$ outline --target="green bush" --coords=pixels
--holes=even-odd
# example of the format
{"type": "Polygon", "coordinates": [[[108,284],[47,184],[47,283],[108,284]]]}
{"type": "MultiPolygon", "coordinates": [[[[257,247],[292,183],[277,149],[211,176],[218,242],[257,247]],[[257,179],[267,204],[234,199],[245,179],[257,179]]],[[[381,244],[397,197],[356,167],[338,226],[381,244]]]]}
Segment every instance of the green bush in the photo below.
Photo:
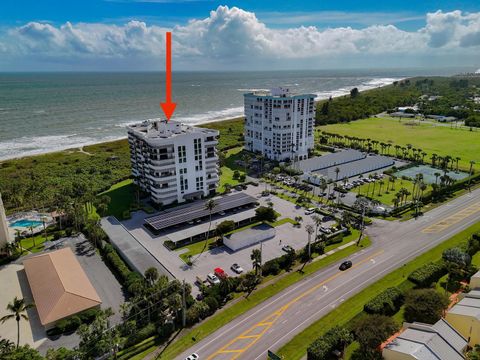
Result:
{"type": "Polygon", "coordinates": [[[151,323],[149,323],[144,327],[137,331],[127,338],[126,343],[125,342],[126,347],[131,346],[144,340],[156,334],[156,329],[155,324],[151,323]]]}
{"type": "MultiPolygon", "coordinates": [[[[307,360],[314,360],[339,359],[333,353],[334,350],[342,350],[346,344],[342,343],[344,338],[345,339],[349,337],[344,335],[349,332],[345,329],[338,326],[336,326],[329,330],[322,336],[315,340],[307,349],[307,360]]],[[[349,343],[352,339],[347,339],[349,343]]]]}
{"type": "Polygon", "coordinates": [[[390,316],[398,312],[403,303],[404,299],[403,293],[396,287],[390,287],[372,299],[364,305],[364,311],[370,314],[377,314],[390,316]]]}
{"type": "Polygon", "coordinates": [[[278,259],[274,259],[267,261],[262,267],[262,274],[265,276],[272,275],[276,275],[280,273],[281,269],[278,259]]]}
{"type": "Polygon", "coordinates": [[[122,214],[122,219],[125,220],[131,219],[131,215],[130,210],[124,210],[122,214]]]}
{"type": "Polygon", "coordinates": [[[175,324],[172,322],[168,322],[158,327],[157,331],[160,337],[163,338],[168,338],[175,330],[175,324]]]}
{"type": "Polygon", "coordinates": [[[118,254],[116,250],[109,243],[103,248],[107,262],[120,277],[123,283],[126,281],[131,271],[124,262],[118,254]]]}
{"type": "Polygon", "coordinates": [[[447,271],[445,264],[442,262],[439,263],[430,263],[426,264],[412,272],[409,276],[408,279],[419,287],[429,287],[432,283],[437,281],[448,272],[447,271]]]}
{"type": "Polygon", "coordinates": [[[209,296],[205,298],[204,301],[208,306],[210,311],[210,314],[213,314],[219,307],[220,306],[218,301],[215,296],[209,296]]]}
{"type": "Polygon", "coordinates": [[[173,250],[177,247],[176,246],[174,242],[170,240],[165,240],[167,241],[163,241],[165,242],[163,243],[165,247],[166,247],[170,250],[173,250]]]}

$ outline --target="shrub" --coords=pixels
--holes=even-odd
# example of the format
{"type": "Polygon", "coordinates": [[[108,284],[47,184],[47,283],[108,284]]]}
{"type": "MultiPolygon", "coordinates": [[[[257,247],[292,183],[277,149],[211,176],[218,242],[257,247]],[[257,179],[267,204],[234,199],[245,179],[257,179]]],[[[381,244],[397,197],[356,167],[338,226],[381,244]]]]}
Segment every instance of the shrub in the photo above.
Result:
{"type": "Polygon", "coordinates": [[[419,287],[429,287],[432,283],[437,281],[448,272],[443,262],[440,263],[430,263],[426,264],[412,272],[408,277],[408,279],[419,287]]]}
{"type": "Polygon", "coordinates": [[[144,327],[138,330],[128,337],[126,341],[126,347],[131,346],[140,342],[154,335],[155,335],[156,329],[155,324],[151,323],[149,323],[144,327]]]}
{"type": "Polygon", "coordinates": [[[174,242],[170,240],[165,240],[167,241],[163,241],[165,242],[163,243],[165,247],[166,247],[170,250],[173,250],[177,247],[176,246],[174,242]]]}
{"type": "Polygon", "coordinates": [[[394,287],[390,287],[369,301],[364,305],[364,309],[366,313],[373,314],[377,314],[386,315],[390,316],[396,313],[400,308],[403,303],[404,297],[402,293],[398,288],[394,287]]]}
{"type": "Polygon", "coordinates": [[[353,341],[353,337],[351,335],[349,331],[343,328],[336,326],[328,331],[322,336],[315,340],[307,349],[307,360],[321,360],[334,358],[333,353],[334,350],[342,350],[344,346],[353,341]]]}
{"type": "Polygon", "coordinates": [[[278,259],[274,259],[267,261],[262,267],[262,274],[265,276],[271,275],[275,275],[279,274],[281,270],[280,265],[278,259]]]}
{"type": "Polygon", "coordinates": [[[168,338],[175,330],[175,324],[172,322],[168,322],[158,327],[157,331],[160,337],[163,338],[168,338]]]}
{"type": "Polygon", "coordinates": [[[88,323],[86,324],[93,322],[98,315],[99,315],[101,311],[100,310],[96,308],[91,308],[93,309],[89,309],[82,312],[77,315],[80,319],[82,323],[88,323]]]}
{"type": "Polygon", "coordinates": [[[219,308],[219,303],[215,297],[213,296],[208,296],[203,300],[207,305],[209,307],[209,311],[211,315],[212,314],[219,308]]]}
{"type": "Polygon", "coordinates": [[[407,322],[421,322],[431,324],[433,324],[439,320],[442,316],[443,312],[447,307],[449,303],[449,300],[447,296],[433,289],[419,289],[415,290],[412,290],[406,295],[404,317],[407,322]]]}
{"type": "Polygon", "coordinates": [[[122,218],[123,220],[127,220],[131,218],[131,215],[130,210],[124,210],[122,214],[122,218]]]}

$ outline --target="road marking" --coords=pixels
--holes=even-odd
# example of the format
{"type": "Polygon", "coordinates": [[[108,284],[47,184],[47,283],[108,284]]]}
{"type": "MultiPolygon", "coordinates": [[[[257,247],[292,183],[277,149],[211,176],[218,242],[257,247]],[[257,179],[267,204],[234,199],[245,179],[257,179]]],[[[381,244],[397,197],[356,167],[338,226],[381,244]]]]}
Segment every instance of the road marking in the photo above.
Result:
{"type": "MultiPolygon", "coordinates": [[[[232,354],[231,360],[237,359],[238,357],[252,346],[269,330],[288,308],[305,297],[309,295],[326,284],[345,273],[346,272],[338,272],[315,286],[305,291],[286,304],[271,313],[238,336],[233,339],[207,358],[207,360],[215,359],[218,355],[225,359],[225,354],[232,354]],[[241,343],[245,344],[243,348],[238,348],[234,345],[237,343],[241,343]],[[244,341],[250,341],[246,345],[244,341]]],[[[349,271],[365,263],[370,261],[372,257],[376,257],[384,252],[384,250],[380,250],[374,254],[360,261],[351,267],[349,271]]],[[[301,309],[295,313],[301,312],[301,309]]]]}
{"type": "Polygon", "coordinates": [[[446,218],[445,218],[438,222],[423,229],[421,233],[438,233],[463,220],[468,217],[473,215],[480,211],[480,201],[474,204],[446,218]]]}

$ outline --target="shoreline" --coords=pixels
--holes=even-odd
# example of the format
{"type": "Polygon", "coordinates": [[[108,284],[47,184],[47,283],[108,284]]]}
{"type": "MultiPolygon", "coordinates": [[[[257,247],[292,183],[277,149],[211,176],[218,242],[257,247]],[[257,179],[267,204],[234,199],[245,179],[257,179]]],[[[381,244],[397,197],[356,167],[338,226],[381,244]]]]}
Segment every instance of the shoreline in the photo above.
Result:
{"type": "MultiPolygon", "coordinates": [[[[37,151],[35,150],[28,154],[3,158],[0,158],[0,164],[12,160],[18,160],[55,153],[68,152],[76,152],[80,150],[84,147],[115,142],[127,139],[127,135],[105,140],[95,141],[80,143],[74,146],[55,149],[45,151],[40,149],[37,151]]],[[[351,89],[347,91],[347,89],[337,89],[329,92],[331,96],[318,96],[315,100],[315,104],[321,101],[328,99],[329,97],[336,98],[342,97],[347,95],[351,89]]],[[[243,119],[243,115],[241,116],[201,121],[190,126],[199,126],[208,124],[238,120],[243,119]]],[[[360,93],[389,86],[393,83],[393,81],[389,83],[384,83],[378,86],[374,86],[366,89],[359,90],[360,93]]],[[[395,81],[400,81],[411,78],[407,77],[405,78],[395,78],[395,81]]],[[[357,88],[361,88],[362,86],[358,84],[357,88]]],[[[149,120],[153,120],[158,118],[146,119],[149,120]]]]}

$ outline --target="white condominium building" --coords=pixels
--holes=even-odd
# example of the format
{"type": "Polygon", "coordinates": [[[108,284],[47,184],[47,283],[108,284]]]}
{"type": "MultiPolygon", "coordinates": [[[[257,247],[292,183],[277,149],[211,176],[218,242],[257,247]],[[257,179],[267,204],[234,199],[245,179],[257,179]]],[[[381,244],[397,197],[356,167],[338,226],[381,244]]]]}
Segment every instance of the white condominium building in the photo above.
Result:
{"type": "Polygon", "coordinates": [[[288,159],[295,160],[302,160],[308,158],[308,153],[314,146],[314,104],[315,94],[309,94],[294,95],[290,93],[288,89],[276,88],[268,92],[262,91],[244,94],[245,122],[245,149],[254,152],[259,152],[269,159],[283,161],[288,159]]]}
{"type": "Polygon", "coordinates": [[[173,121],[148,121],[128,126],[128,138],[130,149],[132,168],[135,183],[143,190],[149,194],[155,203],[166,205],[175,202],[183,202],[190,199],[197,199],[215,193],[219,179],[219,170],[216,146],[218,142],[219,131],[209,129],[189,126],[173,121]]]}

